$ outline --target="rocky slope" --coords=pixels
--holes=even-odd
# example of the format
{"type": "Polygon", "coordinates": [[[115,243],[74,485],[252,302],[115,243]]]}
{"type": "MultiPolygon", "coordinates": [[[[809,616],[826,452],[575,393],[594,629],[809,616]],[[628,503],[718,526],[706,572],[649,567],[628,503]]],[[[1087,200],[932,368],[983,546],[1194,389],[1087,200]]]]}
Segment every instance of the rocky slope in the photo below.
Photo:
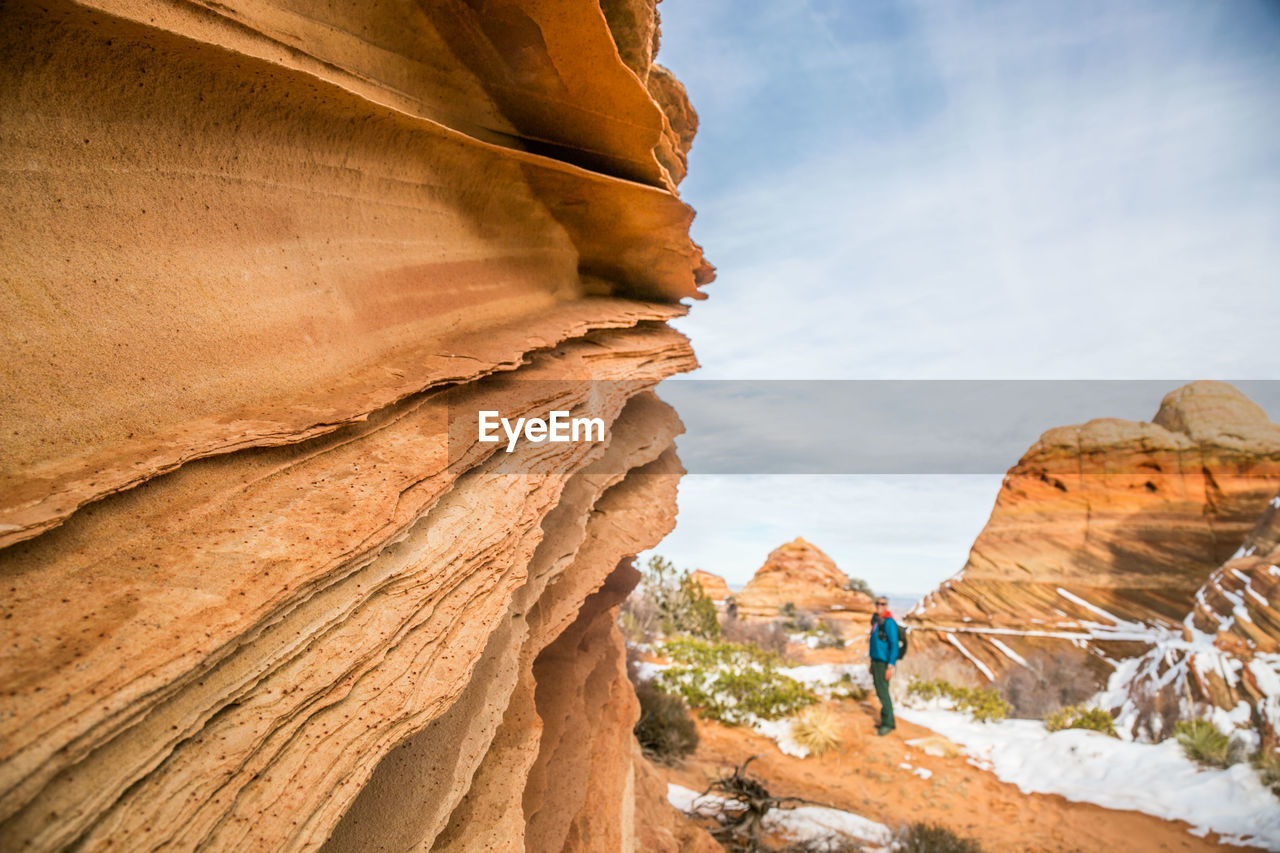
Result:
{"type": "Polygon", "coordinates": [[[694,570],[691,574],[692,579],[700,585],[707,596],[718,606],[724,603],[733,594],[722,576],[700,570],[694,570]]]}
{"type": "Polygon", "coordinates": [[[838,621],[863,620],[873,610],[871,598],[861,593],[845,590],[849,577],[837,567],[833,560],[814,544],[798,537],[774,550],[735,599],[739,617],[746,619],[775,619],[786,604],[791,603],[799,610],[838,621]]]}
{"type": "Polygon", "coordinates": [[[942,647],[964,656],[984,678],[996,677],[1038,652],[1054,653],[1070,644],[1087,648],[1099,678],[1111,671],[1105,662],[1146,652],[1165,632],[1178,631],[1210,574],[1235,552],[1280,484],[1280,428],[1238,390],[1220,382],[1197,382],[1168,393],[1151,423],[1104,419],[1048,431],[1007,474],[988,523],[976,540],[963,570],[925,598],[909,616],[917,648],[942,647]]]}
{"type": "Polygon", "coordinates": [[[674,522],[679,419],[648,390],[664,377],[696,365],[687,340],[665,324],[712,274],[687,232],[693,213],[674,192],[697,121],[678,83],[652,61],[658,25],[652,2],[379,3],[319,7],[289,0],[18,2],[3,6],[0,162],[4,193],[0,453],[0,568],[6,588],[0,656],[0,835],[5,849],[676,849],[699,838],[655,794],[629,732],[636,713],[613,616],[636,577],[628,558],[658,541],[674,522]],[[504,445],[477,441],[478,412],[543,418],[554,408],[607,423],[605,441],[504,445]]]}
{"type": "Polygon", "coordinates": [[[1224,730],[1245,726],[1259,733],[1272,747],[1280,746],[1280,493],[1271,500],[1239,550],[1210,576],[1196,594],[1194,606],[1184,619],[1181,632],[1162,638],[1147,654],[1122,663],[1111,679],[1107,699],[1125,724],[1154,735],[1166,733],[1172,720],[1210,713],[1224,730]]]}

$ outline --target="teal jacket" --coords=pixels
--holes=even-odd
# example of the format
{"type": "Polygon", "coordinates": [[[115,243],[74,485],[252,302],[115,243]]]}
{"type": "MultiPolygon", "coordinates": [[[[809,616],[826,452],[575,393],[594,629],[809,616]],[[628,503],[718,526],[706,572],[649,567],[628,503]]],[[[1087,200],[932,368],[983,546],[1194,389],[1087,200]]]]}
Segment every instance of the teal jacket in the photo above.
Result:
{"type": "Polygon", "coordinates": [[[880,618],[878,614],[873,614],[872,621],[869,656],[872,660],[885,662],[890,665],[894,665],[897,661],[899,648],[899,627],[890,614],[885,620],[885,639],[881,640],[879,628],[880,618]]]}

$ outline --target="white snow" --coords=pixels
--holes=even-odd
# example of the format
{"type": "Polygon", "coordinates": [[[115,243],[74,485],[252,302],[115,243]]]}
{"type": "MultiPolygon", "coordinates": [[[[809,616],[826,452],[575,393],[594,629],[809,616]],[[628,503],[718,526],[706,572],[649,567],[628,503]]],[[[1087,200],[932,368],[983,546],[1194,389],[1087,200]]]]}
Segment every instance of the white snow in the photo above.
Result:
{"type": "Polygon", "coordinates": [[[918,768],[906,762],[903,762],[898,765],[899,769],[907,770],[921,778],[927,780],[933,775],[932,771],[926,768],[918,768]]]}
{"type": "Polygon", "coordinates": [[[1280,728],[1280,654],[1256,654],[1248,664],[1248,668],[1264,698],[1257,704],[1257,709],[1273,728],[1280,728]]]}
{"type": "Polygon", "coordinates": [[[1027,662],[1022,656],[1015,652],[1002,642],[994,638],[988,638],[989,642],[1009,658],[1024,667],[1028,666],[1027,662]]]}
{"type": "Polygon", "coordinates": [[[1015,784],[1024,792],[1060,794],[1070,800],[1093,803],[1108,808],[1137,810],[1165,819],[1182,819],[1200,830],[1218,832],[1227,842],[1258,845],[1280,851],[1280,803],[1261,783],[1255,771],[1245,762],[1224,770],[1204,770],[1186,758],[1174,740],[1153,744],[1128,742],[1080,729],[1048,733],[1040,722],[1022,720],[976,723],[964,715],[946,711],[901,709],[899,716],[932,730],[963,746],[972,759],[987,764],[1001,780],[1015,784]]]}
{"type": "Polygon", "coordinates": [[[806,747],[794,740],[792,736],[792,720],[788,718],[774,720],[766,720],[754,719],[749,723],[752,729],[774,740],[782,753],[799,758],[806,758],[810,753],[806,747]]]}
{"type": "Polygon", "coordinates": [[[638,679],[642,681],[652,679],[664,670],[670,668],[671,664],[637,661],[635,665],[638,679]]]}
{"type": "Polygon", "coordinates": [[[1123,621],[1103,609],[1092,604],[1086,600],[1060,587],[1055,589],[1060,595],[1077,604],[1117,624],[1123,621]]]}
{"type": "Polygon", "coordinates": [[[849,664],[845,665],[829,664],[816,664],[791,667],[778,667],[777,672],[802,683],[807,687],[823,692],[823,688],[829,688],[840,683],[843,677],[847,674],[855,685],[871,686],[871,680],[869,666],[865,664],[849,664]]]}
{"type": "Polygon", "coordinates": [[[771,810],[765,817],[764,826],[799,842],[819,842],[827,838],[844,836],[878,845],[885,849],[892,843],[892,832],[887,826],[850,812],[818,806],[800,806],[789,810],[771,810]]]}
{"type": "MultiPolygon", "coordinates": [[[[892,842],[892,833],[887,826],[850,812],[818,806],[800,806],[792,809],[771,809],[765,816],[763,824],[767,831],[776,832],[795,842],[818,842],[842,837],[887,848],[892,842]]],[[[697,792],[674,784],[668,784],[668,802],[687,814],[713,815],[723,809],[741,810],[742,806],[735,801],[713,794],[701,795],[697,792]]]]}
{"type": "Polygon", "coordinates": [[[989,680],[994,680],[994,675],[989,668],[975,657],[955,638],[953,634],[947,634],[945,638],[952,645],[960,651],[962,655],[977,667],[980,671],[984,673],[989,680]]]}

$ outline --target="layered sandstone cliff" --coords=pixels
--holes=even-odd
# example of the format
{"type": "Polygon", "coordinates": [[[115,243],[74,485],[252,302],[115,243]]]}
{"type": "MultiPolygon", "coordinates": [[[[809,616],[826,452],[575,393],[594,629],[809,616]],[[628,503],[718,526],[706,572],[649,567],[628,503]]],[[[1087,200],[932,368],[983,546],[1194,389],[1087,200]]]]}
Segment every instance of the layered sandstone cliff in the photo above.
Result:
{"type": "Polygon", "coordinates": [[[696,365],[687,340],[665,324],[712,274],[687,234],[692,212],[674,193],[697,121],[677,82],[652,62],[658,27],[653,3],[575,0],[317,5],[286,0],[18,2],[3,6],[0,159],[4,196],[0,450],[0,569],[5,585],[0,673],[0,836],[4,849],[675,849],[695,837],[657,796],[629,735],[636,712],[613,615],[636,578],[628,557],[655,544],[673,524],[679,420],[649,389],[664,377],[696,365]],[[605,441],[504,445],[477,442],[478,411],[541,418],[555,408],[607,423],[605,441]]]}
{"type": "Polygon", "coordinates": [[[773,619],[778,617],[785,606],[791,603],[797,610],[840,621],[861,620],[872,612],[872,600],[863,593],[846,589],[850,579],[824,551],[800,537],[773,550],[736,598],[739,617],[749,619],[773,619]]]}
{"type": "Polygon", "coordinates": [[[1247,727],[1256,730],[1272,747],[1280,745],[1280,494],[1275,495],[1238,551],[1211,575],[1196,594],[1193,608],[1184,618],[1181,632],[1161,639],[1147,654],[1123,663],[1112,678],[1107,699],[1125,724],[1154,735],[1166,734],[1172,720],[1210,713],[1222,728],[1247,727]]]}
{"type": "Polygon", "coordinates": [[[1280,428],[1238,390],[1220,382],[1197,382],[1168,393],[1151,423],[1104,419],[1048,431],[1007,474],[987,525],[976,540],[963,570],[925,598],[909,617],[917,647],[942,646],[964,656],[984,678],[995,677],[1038,652],[1052,652],[1068,643],[1090,649],[1099,677],[1110,671],[1105,662],[1144,653],[1163,632],[1178,631],[1210,574],[1237,550],[1280,483],[1280,428]]]}

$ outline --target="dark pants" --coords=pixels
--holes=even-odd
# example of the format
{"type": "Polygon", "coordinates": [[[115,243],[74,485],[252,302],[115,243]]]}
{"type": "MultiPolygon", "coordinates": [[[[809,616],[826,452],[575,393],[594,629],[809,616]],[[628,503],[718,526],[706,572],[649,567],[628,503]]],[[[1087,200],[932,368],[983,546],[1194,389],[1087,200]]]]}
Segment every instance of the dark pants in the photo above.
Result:
{"type": "Polygon", "coordinates": [[[887,663],[883,661],[871,660],[871,670],[875,691],[881,705],[880,728],[896,729],[893,707],[889,689],[889,684],[886,674],[887,663]]]}

